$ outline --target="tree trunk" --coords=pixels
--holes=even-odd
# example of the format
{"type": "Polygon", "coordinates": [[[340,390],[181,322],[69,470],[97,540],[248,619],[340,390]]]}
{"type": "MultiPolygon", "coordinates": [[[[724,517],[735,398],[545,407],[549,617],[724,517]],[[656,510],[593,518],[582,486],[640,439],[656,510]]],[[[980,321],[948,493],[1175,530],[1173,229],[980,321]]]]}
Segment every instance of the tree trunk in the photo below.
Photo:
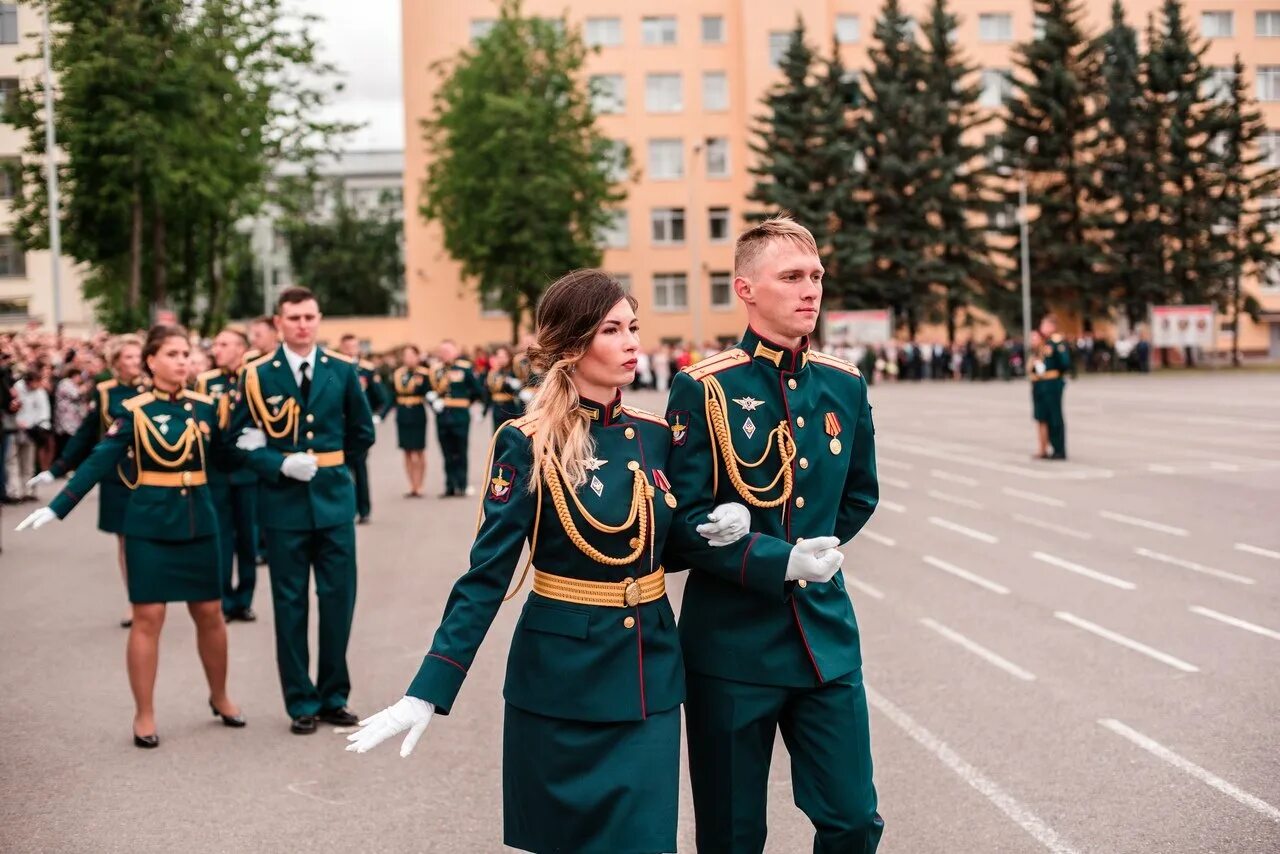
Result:
{"type": "Polygon", "coordinates": [[[165,215],[158,204],[154,210],[151,224],[152,238],[152,263],[153,269],[152,302],[157,311],[169,308],[167,286],[168,267],[167,260],[167,235],[165,215]]]}
{"type": "Polygon", "coordinates": [[[131,202],[131,221],[129,257],[129,281],[126,296],[126,306],[130,323],[136,323],[136,314],[140,300],[142,272],[142,248],[144,223],[142,202],[140,189],[135,187],[131,202]]]}

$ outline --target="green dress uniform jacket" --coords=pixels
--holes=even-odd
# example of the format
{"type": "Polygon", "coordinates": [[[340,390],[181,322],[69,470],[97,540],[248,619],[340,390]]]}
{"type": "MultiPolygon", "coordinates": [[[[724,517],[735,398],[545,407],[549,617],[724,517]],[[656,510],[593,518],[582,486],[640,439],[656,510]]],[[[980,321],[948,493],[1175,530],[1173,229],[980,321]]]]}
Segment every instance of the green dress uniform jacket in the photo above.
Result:
{"type": "MultiPolygon", "coordinates": [[[[358,378],[365,393],[371,412],[381,419],[390,405],[389,398],[382,380],[373,363],[366,360],[359,360],[356,364],[358,378]]],[[[353,454],[346,462],[354,480],[357,516],[362,519],[367,519],[371,513],[370,483],[368,469],[368,453],[353,454]]]]}
{"type": "MultiPolygon", "coordinates": [[[[145,386],[121,384],[113,378],[98,383],[95,388],[94,399],[80,426],[68,441],[60,457],[51,464],[50,473],[57,477],[64,477],[69,471],[77,469],[88,457],[115,421],[125,414],[125,402],[145,392],[145,386]]],[[[105,533],[124,534],[124,520],[131,492],[120,474],[103,478],[100,483],[99,518],[98,527],[105,533]]],[[[123,466],[123,474],[128,476],[132,467],[130,463],[123,466]]]]}
{"type": "Polygon", "coordinates": [[[470,405],[483,400],[485,392],[469,360],[460,358],[437,369],[433,377],[433,392],[445,406],[436,417],[437,433],[442,450],[447,495],[464,495],[468,484],[468,462],[467,458],[470,420],[470,405]]]}
{"type": "Polygon", "coordinates": [[[430,370],[420,366],[412,369],[402,365],[393,373],[392,384],[394,393],[393,400],[395,408],[398,447],[403,450],[422,450],[426,448],[427,418],[425,404],[426,396],[433,386],[430,370]]]}
{"type": "Polygon", "coordinates": [[[523,414],[524,404],[519,395],[524,388],[524,384],[511,367],[490,371],[483,376],[482,383],[485,390],[485,405],[492,417],[495,431],[504,423],[523,414]]]}
{"type": "Polygon", "coordinates": [[[1072,360],[1069,347],[1062,335],[1054,334],[1043,346],[1040,357],[1045,369],[1043,373],[1033,371],[1029,374],[1032,383],[1033,415],[1036,420],[1048,424],[1049,440],[1055,459],[1066,459],[1065,420],[1063,412],[1063,400],[1066,378],[1071,369],[1072,360]]]}

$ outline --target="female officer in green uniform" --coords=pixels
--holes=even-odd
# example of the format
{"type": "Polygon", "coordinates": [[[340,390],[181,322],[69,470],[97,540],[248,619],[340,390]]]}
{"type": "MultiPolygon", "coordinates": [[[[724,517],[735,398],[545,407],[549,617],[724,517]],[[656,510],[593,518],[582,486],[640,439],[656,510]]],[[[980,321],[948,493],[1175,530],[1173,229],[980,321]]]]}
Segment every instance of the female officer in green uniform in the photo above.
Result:
{"type": "Polygon", "coordinates": [[[398,446],[405,453],[405,470],[411,487],[406,497],[421,497],[426,473],[426,461],[425,454],[427,423],[425,396],[431,386],[429,370],[421,366],[419,349],[413,345],[406,345],[401,352],[401,365],[393,374],[393,386],[398,446]]]}
{"type": "MultiPolygon", "coordinates": [[[[49,483],[78,468],[87,458],[115,420],[125,415],[124,403],[145,391],[145,379],[142,373],[142,339],[135,335],[121,335],[112,340],[107,354],[113,377],[97,384],[91,406],[80,427],[68,442],[60,457],[52,463],[48,471],[36,475],[28,484],[29,488],[49,483]]],[[[124,527],[125,515],[131,493],[124,479],[129,473],[124,466],[99,482],[98,529],[116,536],[118,564],[122,579],[128,585],[124,545],[124,527]]],[[[132,618],[127,616],[120,621],[123,628],[130,628],[132,618]]]]}
{"type": "Polygon", "coordinates": [[[633,300],[605,273],[589,270],[568,274],[549,288],[538,309],[538,343],[530,355],[545,376],[526,416],[504,424],[495,435],[470,569],[456,582],[431,647],[403,700],[364,721],[347,748],[362,753],[397,733],[409,730],[400,753],[409,755],[434,713],[449,714],[478,648],[505,596],[527,539],[531,554],[516,590],[533,564],[533,591],[524,605],[508,657],[503,757],[504,842],[530,852],[646,854],[676,850],[680,709],[684,696],[684,672],[661,559],[677,497],[670,493],[665,467],[672,436],[663,419],[622,405],[619,390],[633,382],[638,342],[633,300]]]}
{"type": "Polygon", "coordinates": [[[153,391],[131,398],[101,441],[50,505],[31,514],[17,529],[36,528],[67,515],[93,486],[114,475],[119,465],[128,462],[135,466],[123,528],[133,622],[127,648],[128,673],[136,705],[133,732],[136,747],[158,747],[153,700],[159,638],[168,602],[185,601],[197,629],[197,645],[208,683],[210,711],[229,727],[245,726],[237,706],[226,693],[227,653],[226,631],[221,608],[221,588],[216,515],[206,482],[214,457],[225,458],[216,408],[211,398],[183,389],[188,375],[189,344],[184,330],[175,326],[153,327],[142,350],[142,360],[153,381],[153,391]]]}
{"type": "Polygon", "coordinates": [[[489,368],[483,380],[486,403],[492,415],[495,433],[505,421],[519,417],[524,412],[524,402],[520,396],[524,390],[524,383],[515,375],[511,351],[507,346],[498,346],[490,357],[489,368]]]}

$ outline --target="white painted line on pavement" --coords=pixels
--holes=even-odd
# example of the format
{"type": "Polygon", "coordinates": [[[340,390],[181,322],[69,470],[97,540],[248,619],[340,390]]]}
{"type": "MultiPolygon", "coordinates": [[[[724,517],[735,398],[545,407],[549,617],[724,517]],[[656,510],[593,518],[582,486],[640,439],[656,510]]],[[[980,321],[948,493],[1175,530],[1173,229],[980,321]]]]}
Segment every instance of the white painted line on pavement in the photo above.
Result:
{"type": "Polygon", "coordinates": [[[1005,791],[996,783],[953,751],[947,744],[882,695],[868,687],[866,693],[870,704],[965,782],[984,796],[998,809],[1053,854],[1077,854],[1076,850],[1055,831],[1029,809],[1005,791]]]}
{"type": "Polygon", "coordinates": [[[1215,461],[1210,463],[1210,468],[1218,471],[1231,472],[1238,472],[1241,470],[1241,466],[1237,464],[1215,461]]]}
{"type": "Polygon", "coordinates": [[[1162,474],[1172,474],[1176,473],[1176,469],[1173,465],[1157,464],[1149,464],[1147,468],[1150,472],[1162,474]]]}
{"type": "Polygon", "coordinates": [[[885,598],[885,594],[881,591],[871,585],[846,576],[846,583],[875,599],[882,600],[885,598]]]}
{"type": "Polygon", "coordinates": [[[1280,560],[1280,551],[1276,551],[1243,543],[1236,542],[1234,546],[1236,550],[1256,555],[1270,558],[1280,560]]]}
{"type": "Polygon", "coordinates": [[[1043,552],[1036,551],[1032,553],[1032,557],[1037,560],[1100,582],[1125,590],[1134,590],[1137,585],[1132,582],[1112,576],[1043,552]]]}
{"type": "Polygon", "coordinates": [[[876,532],[865,529],[859,532],[859,536],[863,536],[873,541],[885,546],[890,547],[896,546],[896,540],[876,532]]]}
{"type": "Polygon", "coordinates": [[[935,468],[930,470],[930,474],[935,478],[967,486],[974,487],[979,486],[979,480],[966,476],[953,473],[935,468]]]}
{"type": "Polygon", "coordinates": [[[1055,617],[1101,637],[1145,655],[1184,672],[1192,673],[1199,672],[1199,668],[1173,656],[1162,652],[1142,643],[1078,617],[1068,612],[1056,611],[1055,617]]]}
{"type": "Polygon", "coordinates": [[[1099,515],[1110,520],[1177,536],[1188,536],[1188,530],[1172,526],[1106,510],[1100,510],[1099,515]]]}
{"type": "Polygon", "coordinates": [[[1133,550],[1140,556],[1177,566],[1196,572],[1248,585],[1256,583],[1254,579],[1233,573],[1205,566],[1196,562],[1157,552],[1141,547],[1137,547],[1133,550]]]}
{"type": "Polygon", "coordinates": [[[954,575],[1000,595],[1008,595],[1011,591],[1002,585],[971,572],[932,556],[923,556],[924,562],[936,568],[954,575]]]}
{"type": "Polygon", "coordinates": [[[1191,606],[1189,610],[1197,614],[1276,640],[1280,640],[1280,632],[1237,618],[1200,606],[1191,606]]]}
{"type": "Polygon", "coordinates": [[[928,521],[935,525],[988,544],[994,544],[1000,541],[993,535],[964,526],[936,516],[931,516],[928,521]]]}
{"type": "Polygon", "coordinates": [[[1084,540],[1089,540],[1093,539],[1093,535],[1087,532],[1080,531],[1021,514],[1015,514],[1011,517],[1016,521],[1036,527],[1084,540]]]}
{"type": "Polygon", "coordinates": [[[1266,802],[1242,790],[1139,732],[1114,719],[1100,719],[1098,723],[1173,766],[1274,821],[1280,822],[1280,810],[1266,802]]]}
{"type": "Polygon", "coordinates": [[[345,805],[345,801],[337,801],[319,796],[311,792],[302,791],[297,787],[308,786],[313,786],[318,784],[318,779],[288,784],[286,788],[289,792],[321,802],[326,804],[339,806],[345,805]]]}
{"type": "Polygon", "coordinates": [[[876,463],[878,467],[902,470],[913,470],[914,466],[911,464],[887,458],[877,455],[876,463]]]}
{"type": "Polygon", "coordinates": [[[1031,492],[1008,487],[1003,487],[1002,492],[1007,495],[1027,500],[1044,505],[1058,507],[1066,507],[1066,502],[1059,499],[1031,492]]]}
{"type": "Polygon", "coordinates": [[[910,489],[910,484],[906,481],[888,476],[880,475],[878,479],[880,484],[892,486],[892,487],[905,490],[910,489]]]}
{"type": "Polygon", "coordinates": [[[1035,681],[1035,675],[1011,662],[959,633],[927,617],[921,618],[920,622],[943,637],[955,643],[1019,679],[1026,681],[1035,681]]]}
{"type": "Polygon", "coordinates": [[[905,513],[906,509],[904,505],[896,502],[880,499],[878,502],[877,507],[894,512],[901,513],[905,513]]]}
{"type": "Polygon", "coordinates": [[[984,505],[974,500],[952,495],[935,490],[930,490],[926,493],[931,498],[971,509],[982,510],[984,505]]]}

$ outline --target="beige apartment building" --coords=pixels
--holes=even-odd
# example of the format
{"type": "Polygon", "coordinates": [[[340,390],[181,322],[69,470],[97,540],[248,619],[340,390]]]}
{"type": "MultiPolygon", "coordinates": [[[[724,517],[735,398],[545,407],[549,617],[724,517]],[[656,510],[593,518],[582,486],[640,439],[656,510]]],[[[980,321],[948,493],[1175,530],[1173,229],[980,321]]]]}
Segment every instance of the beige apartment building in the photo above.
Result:
{"type": "MultiPolygon", "coordinates": [[[[0,123],[0,331],[21,329],[32,323],[51,330],[55,324],[53,264],[48,251],[26,251],[12,238],[13,200],[24,188],[14,177],[26,145],[26,136],[11,125],[0,123]]],[[[30,3],[0,3],[0,102],[10,96],[20,85],[43,75],[43,64],[40,59],[42,11],[30,3]]],[[[64,257],[58,261],[60,277],[59,295],[61,320],[67,332],[75,334],[86,332],[93,327],[93,308],[83,300],[80,284],[81,277],[74,262],[64,257]]]]}
{"type": "MultiPolygon", "coordinates": [[[[604,266],[628,283],[637,297],[646,341],[668,338],[700,341],[737,335],[745,320],[730,291],[732,241],[749,209],[750,127],[764,93],[778,79],[777,63],[798,15],[805,21],[811,43],[825,51],[835,41],[849,69],[865,69],[878,3],[847,0],[525,0],[526,14],[556,16],[565,10],[599,51],[589,59],[588,73],[602,90],[596,104],[604,134],[630,146],[639,176],[606,239],[604,266]]],[[[427,163],[418,125],[430,108],[436,80],[427,68],[485,33],[496,13],[496,4],[485,0],[455,3],[403,3],[404,92],[406,116],[405,190],[407,318],[358,324],[375,346],[408,339],[431,343],[447,335],[473,345],[508,339],[509,320],[487,311],[443,249],[439,226],[424,224],[417,212],[419,185],[427,163]]],[[[1269,161],[1280,164],[1280,0],[1190,0],[1189,20],[1211,39],[1206,61],[1224,73],[1238,52],[1247,66],[1270,128],[1269,161]]],[[[1029,0],[955,0],[952,7],[961,18],[956,38],[983,78],[985,103],[996,108],[1003,96],[1015,42],[1031,37],[1035,25],[1029,0]]],[[[1280,270],[1265,283],[1248,283],[1269,311],[1262,325],[1245,321],[1241,342],[1247,351],[1280,355],[1280,270]]],[[[1158,11],[1160,0],[1125,0],[1131,22],[1141,30],[1147,16],[1158,11]]],[[[1090,28],[1099,32],[1108,24],[1110,0],[1086,0],[1090,28]]],[[[926,15],[927,0],[906,0],[903,7],[914,16],[926,15]]]]}

